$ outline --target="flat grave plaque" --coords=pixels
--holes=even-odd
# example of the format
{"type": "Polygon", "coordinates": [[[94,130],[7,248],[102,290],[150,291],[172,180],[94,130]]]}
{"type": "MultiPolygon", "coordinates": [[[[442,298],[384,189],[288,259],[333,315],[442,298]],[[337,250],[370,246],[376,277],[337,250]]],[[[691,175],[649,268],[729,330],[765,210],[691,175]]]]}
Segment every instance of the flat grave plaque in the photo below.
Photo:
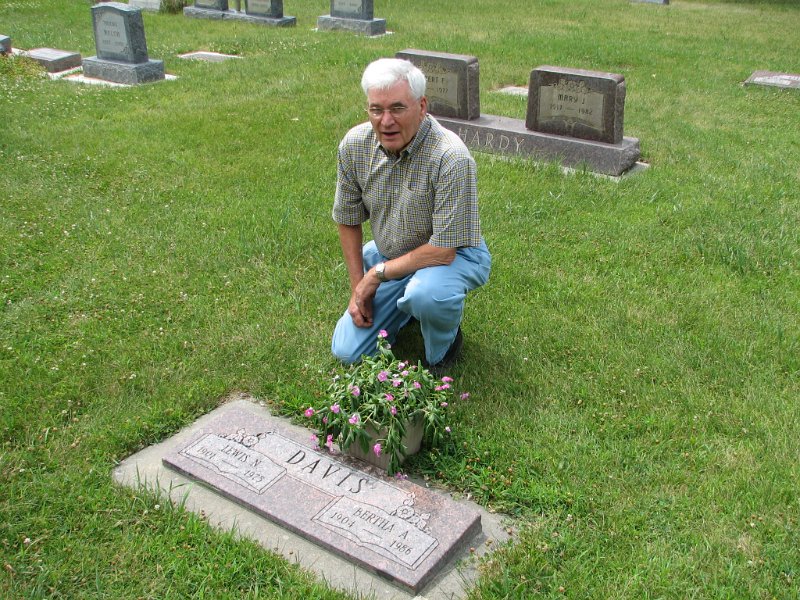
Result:
{"type": "Polygon", "coordinates": [[[81,55],[78,53],[49,48],[37,48],[28,51],[27,56],[42,65],[50,73],[56,73],[70,69],[80,67],[82,63],[81,55]]]}
{"type": "Polygon", "coordinates": [[[213,419],[189,440],[163,457],[163,464],[181,474],[205,484],[224,496],[298,534],[379,574],[416,593],[426,585],[454,553],[481,531],[480,515],[472,509],[408,481],[389,479],[359,461],[317,450],[312,446],[310,430],[305,440],[280,422],[239,407],[234,407],[213,419]]]}
{"type": "Polygon", "coordinates": [[[783,73],[766,71],[756,71],[745,81],[745,85],[756,85],[771,86],[786,89],[800,89],[800,74],[783,73]]]}

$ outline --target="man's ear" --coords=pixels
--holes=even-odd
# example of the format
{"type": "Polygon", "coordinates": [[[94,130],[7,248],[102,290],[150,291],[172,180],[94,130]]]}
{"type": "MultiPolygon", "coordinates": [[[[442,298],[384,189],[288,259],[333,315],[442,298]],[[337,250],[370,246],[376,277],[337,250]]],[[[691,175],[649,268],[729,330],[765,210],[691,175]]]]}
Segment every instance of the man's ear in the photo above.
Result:
{"type": "Polygon", "coordinates": [[[427,98],[428,97],[424,96],[420,99],[421,107],[421,112],[423,118],[427,113],[427,98]]]}

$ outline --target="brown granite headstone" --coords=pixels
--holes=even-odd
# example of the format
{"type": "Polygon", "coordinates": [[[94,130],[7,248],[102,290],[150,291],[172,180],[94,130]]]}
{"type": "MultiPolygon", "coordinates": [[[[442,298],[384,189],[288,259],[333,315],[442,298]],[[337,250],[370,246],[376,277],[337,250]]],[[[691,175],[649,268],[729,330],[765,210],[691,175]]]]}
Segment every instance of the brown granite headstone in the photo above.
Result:
{"type": "Polygon", "coordinates": [[[614,144],[621,143],[623,136],[624,104],[626,89],[624,76],[618,74],[541,65],[532,71],[529,83],[528,106],[525,124],[528,130],[614,144]]]}
{"type": "Polygon", "coordinates": [[[409,481],[388,478],[359,461],[317,449],[309,434],[303,438],[276,419],[267,418],[238,407],[211,421],[190,440],[162,458],[165,466],[202,483],[228,498],[338,554],[390,579],[416,593],[425,586],[459,548],[481,531],[480,515],[473,510],[409,481]]]}

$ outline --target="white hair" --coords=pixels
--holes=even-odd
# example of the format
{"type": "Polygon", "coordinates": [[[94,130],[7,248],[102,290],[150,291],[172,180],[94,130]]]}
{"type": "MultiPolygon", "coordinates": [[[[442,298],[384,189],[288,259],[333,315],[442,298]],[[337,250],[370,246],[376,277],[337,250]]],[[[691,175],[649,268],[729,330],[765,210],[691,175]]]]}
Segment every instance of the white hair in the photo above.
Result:
{"type": "Polygon", "coordinates": [[[370,89],[387,89],[400,81],[406,81],[409,85],[412,94],[416,101],[425,96],[426,84],[425,74],[408,60],[393,58],[383,58],[374,61],[368,65],[363,74],[361,84],[364,93],[368,94],[370,89]]]}

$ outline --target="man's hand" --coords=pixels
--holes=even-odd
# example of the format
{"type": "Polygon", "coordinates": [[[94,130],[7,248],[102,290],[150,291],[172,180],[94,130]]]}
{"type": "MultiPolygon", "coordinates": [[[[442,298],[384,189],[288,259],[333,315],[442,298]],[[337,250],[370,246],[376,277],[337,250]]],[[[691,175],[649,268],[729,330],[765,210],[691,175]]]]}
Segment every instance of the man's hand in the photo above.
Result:
{"type": "Polygon", "coordinates": [[[348,308],[348,312],[356,326],[367,328],[373,326],[373,299],[380,283],[375,273],[373,268],[368,271],[357,285],[351,297],[348,308]]]}

